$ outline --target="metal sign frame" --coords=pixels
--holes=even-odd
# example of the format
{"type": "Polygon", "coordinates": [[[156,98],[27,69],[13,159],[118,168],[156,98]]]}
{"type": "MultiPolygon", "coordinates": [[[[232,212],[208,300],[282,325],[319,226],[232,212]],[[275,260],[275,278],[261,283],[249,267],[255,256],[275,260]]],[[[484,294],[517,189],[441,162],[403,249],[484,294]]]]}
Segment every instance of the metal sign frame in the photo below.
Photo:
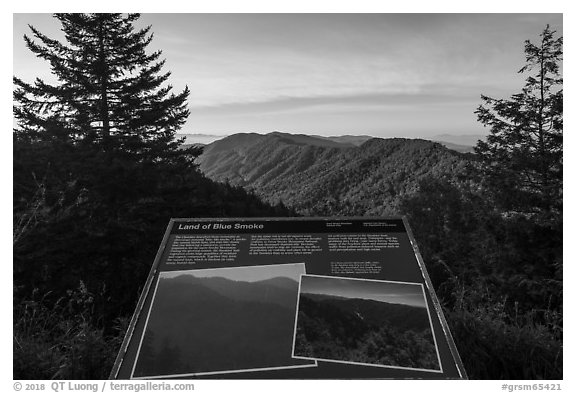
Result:
{"type": "MultiPolygon", "coordinates": [[[[412,231],[406,218],[402,216],[392,216],[388,217],[275,217],[255,218],[251,217],[239,218],[172,218],[168,225],[144,286],[115,362],[110,374],[109,379],[123,379],[127,377],[119,372],[129,365],[124,364],[126,355],[130,346],[133,341],[137,325],[147,314],[144,309],[147,301],[153,292],[153,284],[158,278],[160,273],[159,268],[163,257],[171,250],[167,247],[176,225],[186,222],[205,223],[215,223],[268,222],[278,222],[282,223],[293,222],[349,222],[356,221],[367,222],[389,220],[401,220],[412,250],[421,272],[424,286],[430,295],[430,299],[442,330],[441,334],[445,338],[457,374],[446,378],[466,379],[468,378],[437,296],[433,287],[422,257],[417,245],[412,231]]],[[[147,304],[150,309],[152,304],[147,304]]],[[[261,376],[265,379],[270,377],[261,376]]],[[[423,376],[416,376],[417,379],[423,376]]],[[[303,376],[307,378],[311,376],[303,376]]]]}

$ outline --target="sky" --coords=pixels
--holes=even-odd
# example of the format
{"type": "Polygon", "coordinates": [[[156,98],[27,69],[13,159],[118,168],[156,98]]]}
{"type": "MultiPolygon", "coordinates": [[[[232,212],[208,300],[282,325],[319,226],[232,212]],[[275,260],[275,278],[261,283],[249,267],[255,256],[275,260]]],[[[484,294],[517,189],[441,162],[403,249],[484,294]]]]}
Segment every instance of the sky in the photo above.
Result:
{"type": "Polygon", "coordinates": [[[304,275],[301,280],[300,289],[301,293],[328,295],[350,298],[356,298],[373,300],[391,303],[408,305],[418,307],[426,307],[423,291],[421,285],[379,281],[327,277],[304,275]]]}
{"type": "Polygon", "coordinates": [[[205,269],[189,271],[165,272],[161,273],[163,278],[172,278],[187,274],[198,278],[215,277],[220,277],[235,281],[253,282],[266,280],[271,278],[280,277],[285,277],[296,281],[300,281],[300,276],[305,273],[305,269],[304,264],[279,264],[277,265],[256,266],[210,269],[205,269]]]}
{"type": "MultiPolygon", "coordinates": [[[[166,60],[165,70],[172,73],[170,82],[178,93],[187,85],[191,91],[188,104],[191,114],[182,132],[215,135],[227,135],[239,132],[285,132],[324,135],[370,135],[380,137],[430,137],[441,134],[466,135],[488,134],[488,130],[478,123],[474,111],[481,102],[480,94],[506,99],[523,87],[525,76],[516,72],[524,65],[524,40],[535,42],[547,23],[562,36],[563,27],[562,14],[169,14],[142,14],[137,27],[151,25],[154,38],[149,47],[150,51],[161,49],[166,60]]],[[[38,76],[52,81],[48,66],[25,48],[22,36],[29,33],[28,23],[50,37],[62,38],[58,22],[48,14],[13,14],[13,74],[29,82],[38,76]]]]}

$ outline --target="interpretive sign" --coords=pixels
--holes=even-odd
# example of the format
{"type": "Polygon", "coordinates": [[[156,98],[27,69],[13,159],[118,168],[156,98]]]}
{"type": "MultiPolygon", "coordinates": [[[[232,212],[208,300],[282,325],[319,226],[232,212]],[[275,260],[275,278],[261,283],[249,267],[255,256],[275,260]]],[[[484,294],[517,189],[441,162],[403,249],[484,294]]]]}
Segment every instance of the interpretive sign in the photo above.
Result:
{"type": "Polygon", "coordinates": [[[296,378],[348,379],[353,378],[466,378],[466,374],[423,263],[406,220],[402,218],[248,218],[244,219],[171,219],[111,375],[111,379],[194,378],[296,378]]]}

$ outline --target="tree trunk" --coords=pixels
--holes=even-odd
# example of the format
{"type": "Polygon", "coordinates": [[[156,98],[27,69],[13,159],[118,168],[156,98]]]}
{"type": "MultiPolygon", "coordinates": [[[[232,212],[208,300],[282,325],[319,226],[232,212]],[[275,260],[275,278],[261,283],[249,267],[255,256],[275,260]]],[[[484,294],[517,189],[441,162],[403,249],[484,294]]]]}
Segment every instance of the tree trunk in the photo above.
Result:
{"type": "Polygon", "coordinates": [[[104,39],[104,30],[103,21],[99,21],[98,39],[99,49],[98,53],[99,57],[100,67],[100,115],[102,123],[102,141],[105,151],[110,147],[110,125],[108,101],[108,69],[106,61],[106,51],[104,39]]]}
{"type": "Polygon", "coordinates": [[[544,113],[543,115],[545,104],[545,76],[546,72],[545,63],[546,59],[545,57],[544,42],[542,42],[540,56],[540,79],[539,83],[540,91],[540,101],[538,117],[539,154],[540,156],[540,167],[542,186],[542,197],[543,209],[548,213],[551,209],[551,203],[548,173],[549,170],[548,165],[548,161],[546,157],[546,150],[544,131],[544,113]]]}

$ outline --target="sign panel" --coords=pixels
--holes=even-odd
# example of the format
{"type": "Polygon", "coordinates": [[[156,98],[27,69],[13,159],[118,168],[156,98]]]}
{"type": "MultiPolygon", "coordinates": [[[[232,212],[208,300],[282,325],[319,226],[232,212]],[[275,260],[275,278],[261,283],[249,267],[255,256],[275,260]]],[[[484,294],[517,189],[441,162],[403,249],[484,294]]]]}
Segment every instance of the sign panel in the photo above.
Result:
{"type": "Polygon", "coordinates": [[[223,378],[275,379],[336,378],[390,378],[457,379],[467,377],[425,268],[405,218],[248,218],[244,219],[174,219],[170,222],[123,344],[111,374],[111,379],[223,378]]]}

